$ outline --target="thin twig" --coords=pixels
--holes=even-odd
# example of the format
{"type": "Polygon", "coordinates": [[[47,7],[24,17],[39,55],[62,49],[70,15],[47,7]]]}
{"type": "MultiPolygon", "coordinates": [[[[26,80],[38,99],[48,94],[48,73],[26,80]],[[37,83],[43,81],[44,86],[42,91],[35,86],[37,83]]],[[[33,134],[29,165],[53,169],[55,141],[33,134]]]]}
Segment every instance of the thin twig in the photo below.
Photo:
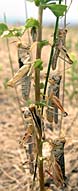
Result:
{"type": "MultiPolygon", "coordinates": [[[[28,19],[28,15],[27,8],[27,4],[26,0],[24,0],[25,10],[25,15],[26,21],[28,19]]],[[[29,33],[29,29],[27,30],[28,40],[29,44],[31,44],[30,36],[29,33]]]]}
{"type": "MultiPolygon", "coordinates": [[[[14,75],[14,71],[12,62],[10,50],[8,37],[7,39],[6,37],[6,42],[8,53],[9,60],[10,64],[11,71],[12,73],[12,78],[14,75]]],[[[21,116],[23,124],[24,124],[24,121],[23,116],[21,110],[21,106],[18,94],[17,89],[18,88],[14,87],[15,91],[18,104],[21,116]]],[[[7,25],[6,15],[4,12],[4,21],[7,25]]]]}
{"type": "MultiPolygon", "coordinates": [[[[65,70],[66,64],[65,56],[64,55],[64,59],[63,72],[63,88],[62,101],[62,105],[64,108],[64,99],[65,85],[65,72],[66,68],[65,70]]],[[[63,117],[61,114],[60,127],[59,131],[59,135],[60,137],[62,125],[63,117]]],[[[64,24],[64,28],[66,28],[66,13],[65,11],[64,24]]],[[[67,4],[67,0],[65,0],[65,6],[67,4]]],[[[65,38],[64,40],[64,45],[65,43],[65,38]]]]}
{"type": "Polygon", "coordinates": [[[70,8],[73,1],[74,0],[71,0],[68,8],[66,12],[68,12],[70,8]]]}

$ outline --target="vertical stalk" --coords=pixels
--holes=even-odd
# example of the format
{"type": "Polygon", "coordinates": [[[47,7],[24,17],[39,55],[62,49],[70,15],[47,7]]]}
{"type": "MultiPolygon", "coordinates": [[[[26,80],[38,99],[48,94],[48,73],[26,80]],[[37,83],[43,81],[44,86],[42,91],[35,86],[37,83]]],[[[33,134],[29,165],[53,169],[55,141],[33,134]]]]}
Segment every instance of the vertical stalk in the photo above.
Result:
{"type": "MultiPolygon", "coordinates": [[[[64,55],[64,59],[63,72],[63,87],[62,100],[62,105],[64,108],[64,93],[65,79],[65,57],[64,55]]],[[[63,116],[61,115],[60,125],[60,129],[59,134],[60,136],[62,126],[63,116]]],[[[66,26],[66,13],[65,11],[64,24],[64,29],[66,26]]],[[[67,4],[67,0],[65,0],[65,6],[67,4]]],[[[65,40],[64,39],[64,41],[65,41],[65,40]]],[[[65,42],[64,43],[65,45],[65,42]]]]}
{"type": "MultiPolygon", "coordinates": [[[[45,84],[44,91],[44,95],[43,99],[45,99],[45,96],[47,87],[48,79],[50,71],[50,68],[52,63],[52,59],[54,51],[55,44],[56,42],[56,38],[58,27],[59,21],[59,17],[57,17],[56,20],[55,28],[53,41],[53,45],[51,49],[50,57],[48,66],[46,79],[45,84]]],[[[61,0],[59,0],[59,4],[61,4],[61,0]]]]}
{"type": "MultiPolygon", "coordinates": [[[[40,70],[41,69],[37,68],[35,70],[35,102],[40,102],[40,70]]],[[[38,20],[40,24],[40,25],[38,29],[38,35],[37,40],[38,42],[42,40],[42,19],[43,9],[40,7],[39,6],[38,13],[38,20]]],[[[39,46],[38,47],[38,43],[37,46],[36,59],[37,59],[41,57],[41,50],[39,46]]]]}
{"type": "MultiPolygon", "coordinates": [[[[37,149],[37,155],[36,160],[35,173],[36,173],[36,169],[38,163],[39,175],[39,181],[40,189],[38,190],[43,191],[44,191],[44,178],[43,167],[43,163],[42,148],[43,145],[42,140],[42,126],[41,117],[38,115],[35,105],[33,107],[32,104],[29,108],[30,111],[32,115],[33,121],[34,119],[35,127],[37,129],[34,129],[36,134],[34,135],[36,135],[37,149]]],[[[34,173],[34,177],[33,181],[35,181],[35,176],[36,174],[35,175],[34,173]]]]}
{"type": "MultiPolygon", "coordinates": [[[[43,95],[43,100],[45,100],[45,96],[47,87],[48,79],[50,71],[51,66],[52,64],[52,60],[54,52],[54,49],[56,41],[57,30],[58,30],[59,17],[57,17],[56,20],[55,29],[54,33],[53,44],[51,50],[49,62],[47,72],[45,83],[43,95]]],[[[43,113],[43,106],[42,108],[42,115],[43,113]]]]}
{"type": "MultiPolygon", "coordinates": [[[[59,22],[59,17],[57,17],[56,20],[55,28],[54,32],[53,45],[51,49],[50,57],[48,66],[46,78],[45,83],[43,95],[43,100],[45,100],[45,96],[47,87],[48,79],[49,75],[52,62],[53,55],[54,53],[54,49],[56,41],[57,33],[59,22]]],[[[61,1],[63,0],[59,0],[59,4],[61,4],[61,1]]],[[[43,113],[43,106],[42,108],[42,115],[43,113]]]]}
{"type": "MultiPolygon", "coordinates": [[[[65,57],[64,57],[64,70],[63,70],[63,97],[62,97],[62,104],[64,106],[64,86],[65,86],[65,57]]],[[[64,18],[64,28],[66,27],[66,12],[65,12],[65,18],[64,18]]],[[[66,2],[67,0],[65,0],[65,5],[66,5],[66,2]]],[[[66,42],[63,43],[65,44],[66,42]]],[[[65,40],[64,40],[65,41],[65,40]]]]}
{"type": "Polygon", "coordinates": [[[49,62],[47,73],[45,84],[44,91],[44,99],[45,97],[47,87],[48,79],[50,71],[50,68],[52,63],[52,59],[54,51],[55,44],[56,40],[56,38],[58,27],[59,17],[57,17],[56,21],[55,30],[54,34],[53,45],[51,49],[50,57],[49,62]]]}
{"type": "MultiPolygon", "coordinates": [[[[25,14],[26,20],[28,18],[27,9],[27,5],[26,0],[24,0],[25,10],[25,14]]],[[[31,43],[29,32],[29,28],[27,31],[28,37],[28,41],[30,45],[31,43]]]]}
{"type": "MultiPolygon", "coordinates": [[[[37,141],[38,151],[39,165],[39,179],[40,191],[44,191],[44,181],[43,166],[42,151],[42,144],[41,139],[42,141],[42,136],[40,136],[40,137],[37,141]]],[[[35,70],[35,102],[40,102],[40,70],[41,69],[37,68],[35,70]]],[[[37,40],[38,42],[42,40],[42,21],[43,9],[40,7],[39,6],[38,13],[38,20],[40,25],[38,29],[38,35],[37,40]]],[[[37,46],[36,59],[41,58],[41,49],[38,45],[37,43],[37,46]]]]}

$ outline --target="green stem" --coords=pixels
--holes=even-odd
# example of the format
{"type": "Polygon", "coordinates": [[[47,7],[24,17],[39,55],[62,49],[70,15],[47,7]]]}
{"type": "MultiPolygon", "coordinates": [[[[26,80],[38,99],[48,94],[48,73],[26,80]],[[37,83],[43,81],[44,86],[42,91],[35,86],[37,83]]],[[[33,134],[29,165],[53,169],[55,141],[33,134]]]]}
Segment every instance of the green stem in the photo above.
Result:
{"type": "MultiPolygon", "coordinates": [[[[45,97],[47,86],[49,76],[50,70],[52,63],[53,56],[54,52],[54,49],[55,47],[57,34],[59,21],[59,17],[57,17],[56,20],[55,28],[54,33],[53,44],[51,50],[49,62],[47,72],[45,83],[43,95],[43,100],[45,100],[45,97]]],[[[63,0],[59,0],[59,4],[61,4],[61,1],[63,0]]],[[[43,113],[43,106],[42,108],[42,115],[43,113]]]]}
{"type": "MultiPolygon", "coordinates": [[[[40,70],[41,69],[37,68],[35,70],[35,100],[36,104],[38,102],[40,102],[40,70]]],[[[38,29],[38,36],[37,40],[38,42],[42,40],[42,20],[43,10],[40,6],[38,12],[38,20],[40,24],[39,28],[38,29]]],[[[41,50],[39,46],[37,45],[36,59],[41,58],[41,50]]]]}

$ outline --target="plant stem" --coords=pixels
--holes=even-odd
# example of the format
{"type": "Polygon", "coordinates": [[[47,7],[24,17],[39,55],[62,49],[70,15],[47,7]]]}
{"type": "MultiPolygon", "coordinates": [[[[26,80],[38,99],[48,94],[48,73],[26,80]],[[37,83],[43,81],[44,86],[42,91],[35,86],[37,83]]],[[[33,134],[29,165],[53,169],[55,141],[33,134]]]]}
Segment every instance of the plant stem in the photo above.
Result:
{"type": "MultiPolygon", "coordinates": [[[[65,57],[64,55],[64,59],[63,72],[63,87],[62,100],[62,105],[64,108],[64,98],[65,84],[65,57]]],[[[62,127],[63,116],[61,115],[60,125],[60,129],[59,134],[60,136],[62,127]]],[[[64,24],[64,29],[66,26],[66,13],[65,11],[64,24]]],[[[65,0],[65,6],[67,4],[67,0],[65,0]]],[[[64,45],[65,43],[65,38],[64,40],[64,45]]]]}
{"type": "MultiPolygon", "coordinates": [[[[43,100],[45,100],[45,96],[47,87],[48,79],[50,71],[50,70],[52,63],[53,56],[54,52],[54,49],[55,47],[57,34],[59,21],[59,17],[57,17],[56,20],[55,28],[54,32],[53,45],[52,44],[51,50],[49,62],[47,72],[45,83],[43,95],[43,100]]],[[[59,0],[59,4],[61,4],[61,1],[63,0],[59,0]]],[[[42,108],[42,115],[43,113],[43,106],[42,108]]]]}
{"type": "MultiPolygon", "coordinates": [[[[40,191],[44,191],[44,181],[43,166],[42,151],[42,146],[41,139],[42,141],[42,137],[41,135],[39,139],[37,139],[38,156],[39,160],[39,179],[40,191]]],[[[38,102],[39,104],[40,100],[40,70],[41,69],[37,68],[35,70],[35,100],[36,104],[38,102]]],[[[40,6],[38,9],[38,20],[40,25],[38,29],[38,35],[37,40],[38,42],[42,40],[42,20],[43,10],[40,6]]],[[[41,58],[41,49],[38,45],[37,43],[37,46],[36,59],[41,58]]]]}
{"type": "MultiPolygon", "coordinates": [[[[64,107],[64,92],[65,80],[65,55],[64,58],[64,64],[63,77],[63,91],[62,104],[64,107]]],[[[65,12],[64,25],[64,29],[66,26],[66,14],[65,12]]],[[[67,39],[64,39],[64,45],[66,43],[65,40],[67,39]]],[[[66,1],[68,0],[65,0],[65,4],[66,6],[66,1]]]]}
{"type": "MultiPolygon", "coordinates": [[[[27,7],[27,5],[26,0],[24,0],[25,10],[25,14],[26,20],[28,18],[27,7]]],[[[30,35],[29,34],[29,30],[27,30],[28,37],[28,41],[30,45],[31,44],[30,35]]]]}
{"type": "MultiPolygon", "coordinates": [[[[40,102],[40,70],[41,69],[37,68],[35,70],[35,102],[37,102],[35,103],[40,102]]],[[[38,20],[40,24],[39,28],[38,29],[38,36],[37,40],[38,42],[42,40],[42,18],[43,10],[40,6],[38,12],[38,20]]],[[[36,59],[41,58],[41,49],[38,45],[37,43],[37,50],[36,55],[36,59]]]]}
{"type": "MultiPolygon", "coordinates": [[[[14,75],[14,71],[13,68],[11,56],[10,52],[9,43],[8,39],[6,37],[6,42],[8,51],[8,55],[11,69],[12,73],[12,77],[14,75]]],[[[24,121],[22,113],[21,108],[20,102],[18,94],[17,89],[18,88],[14,87],[16,95],[16,100],[17,98],[18,105],[20,112],[23,124],[24,124],[24,121]]]]}
{"type": "Polygon", "coordinates": [[[37,143],[38,147],[36,148],[38,148],[38,152],[39,164],[39,181],[40,187],[40,191],[44,191],[44,177],[43,168],[43,164],[42,151],[42,144],[41,139],[37,139],[37,143]]]}
{"type": "MultiPolygon", "coordinates": [[[[56,38],[58,27],[59,17],[57,17],[56,22],[54,35],[53,44],[51,50],[49,62],[47,72],[45,83],[43,96],[43,100],[45,100],[45,96],[47,87],[48,79],[50,71],[50,70],[52,63],[52,59],[54,51],[55,44],[56,40],[56,38]]],[[[43,106],[42,108],[42,115],[43,113],[43,106]]]]}

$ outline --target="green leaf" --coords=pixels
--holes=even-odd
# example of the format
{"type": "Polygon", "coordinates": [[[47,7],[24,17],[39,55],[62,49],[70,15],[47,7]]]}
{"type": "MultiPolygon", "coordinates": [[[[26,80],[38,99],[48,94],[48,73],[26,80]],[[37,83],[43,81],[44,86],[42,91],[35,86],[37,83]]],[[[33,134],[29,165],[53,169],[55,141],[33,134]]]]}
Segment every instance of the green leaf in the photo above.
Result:
{"type": "Polygon", "coordinates": [[[67,6],[66,5],[54,4],[56,5],[52,4],[46,4],[41,6],[45,7],[43,8],[48,8],[53,12],[56,17],[58,17],[63,16],[63,15],[66,10],[67,6]]]}
{"type": "Polygon", "coordinates": [[[39,0],[40,1],[40,5],[43,4],[47,4],[45,3],[51,4],[49,3],[53,4],[57,4],[55,3],[58,1],[60,0],[57,0],[54,2],[54,0],[39,0]]]}
{"type": "Polygon", "coordinates": [[[20,37],[24,34],[25,30],[25,29],[24,25],[23,27],[17,28],[13,28],[11,31],[13,35],[14,36],[19,37],[20,35],[20,37]]]}
{"type": "Polygon", "coordinates": [[[43,68],[42,63],[43,65],[43,63],[41,59],[36,59],[36,61],[34,63],[34,68],[39,68],[41,71],[43,68]]]}
{"type": "MultiPolygon", "coordinates": [[[[52,2],[52,0],[34,0],[36,6],[38,6],[42,4],[52,2]]],[[[53,4],[55,4],[54,1],[53,4]]]]}
{"type": "Polygon", "coordinates": [[[44,89],[44,83],[42,81],[40,84],[40,89],[44,89]]]}
{"type": "Polygon", "coordinates": [[[13,29],[9,29],[3,32],[4,33],[0,36],[3,38],[4,37],[8,37],[6,38],[11,37],[16,37],[14,36],[19,37],[20,37],[24,34],[25,30],[25,29],[24,25],[23,27],[17,28],[14,27],[13,29]]]}
{"type": "Polygon", "coordinates": [[[30,99],[26,100],[26,106],[30,106],[31,103],[32,105],[32,101],[33,100],[30,99]]]}
{"type": "MultiPolygon", "coordinates": [[[[53,5],[54,4],[57,2],[54,2],[54,0],[40,0],[41,4],[49,3],[53,1],[53,5]]],[[[56,0],[57,1],[59,0],[56,0]]]]}
{"type": "Polygon", "coordinates": [[[39,27],[39,23],[38,20],[37,20],[33,18],[30,18],[26,20],[25,28],[27,29],[30,28],[34,27],[38,28],[39,27]]]}
{"type": "Polygon", "coordinates": [[[39,6],[40,4],[40,0],[34,0],[36,6],[39,6]]]}
{"type": "Polygon", "coordinates": [[[38,44],[40,48],[42,48],[47,45],[49,45],[49,41],[47,40],[43,40],[38,43],[38,44]]]}
{"type": "Polygon", "coordinates": [[[6,24],[2,23],[0,23],[0,35],[2,35],[4,31],[8,30],[8,26],[6,24]]]}
{"type": "Polygon", "coordinates": [[[13,37],[13,35],[11,31],[7,30],[6,31],[5,30],[1,36],[1,38],[8,37],[6,38],[10,37],[13,37]]]}
{"type": "Polygon", "coordinates": [[[39,105],[42,106],[46,106],[46,100],[43,100],[39,102],[39,105]]]}

